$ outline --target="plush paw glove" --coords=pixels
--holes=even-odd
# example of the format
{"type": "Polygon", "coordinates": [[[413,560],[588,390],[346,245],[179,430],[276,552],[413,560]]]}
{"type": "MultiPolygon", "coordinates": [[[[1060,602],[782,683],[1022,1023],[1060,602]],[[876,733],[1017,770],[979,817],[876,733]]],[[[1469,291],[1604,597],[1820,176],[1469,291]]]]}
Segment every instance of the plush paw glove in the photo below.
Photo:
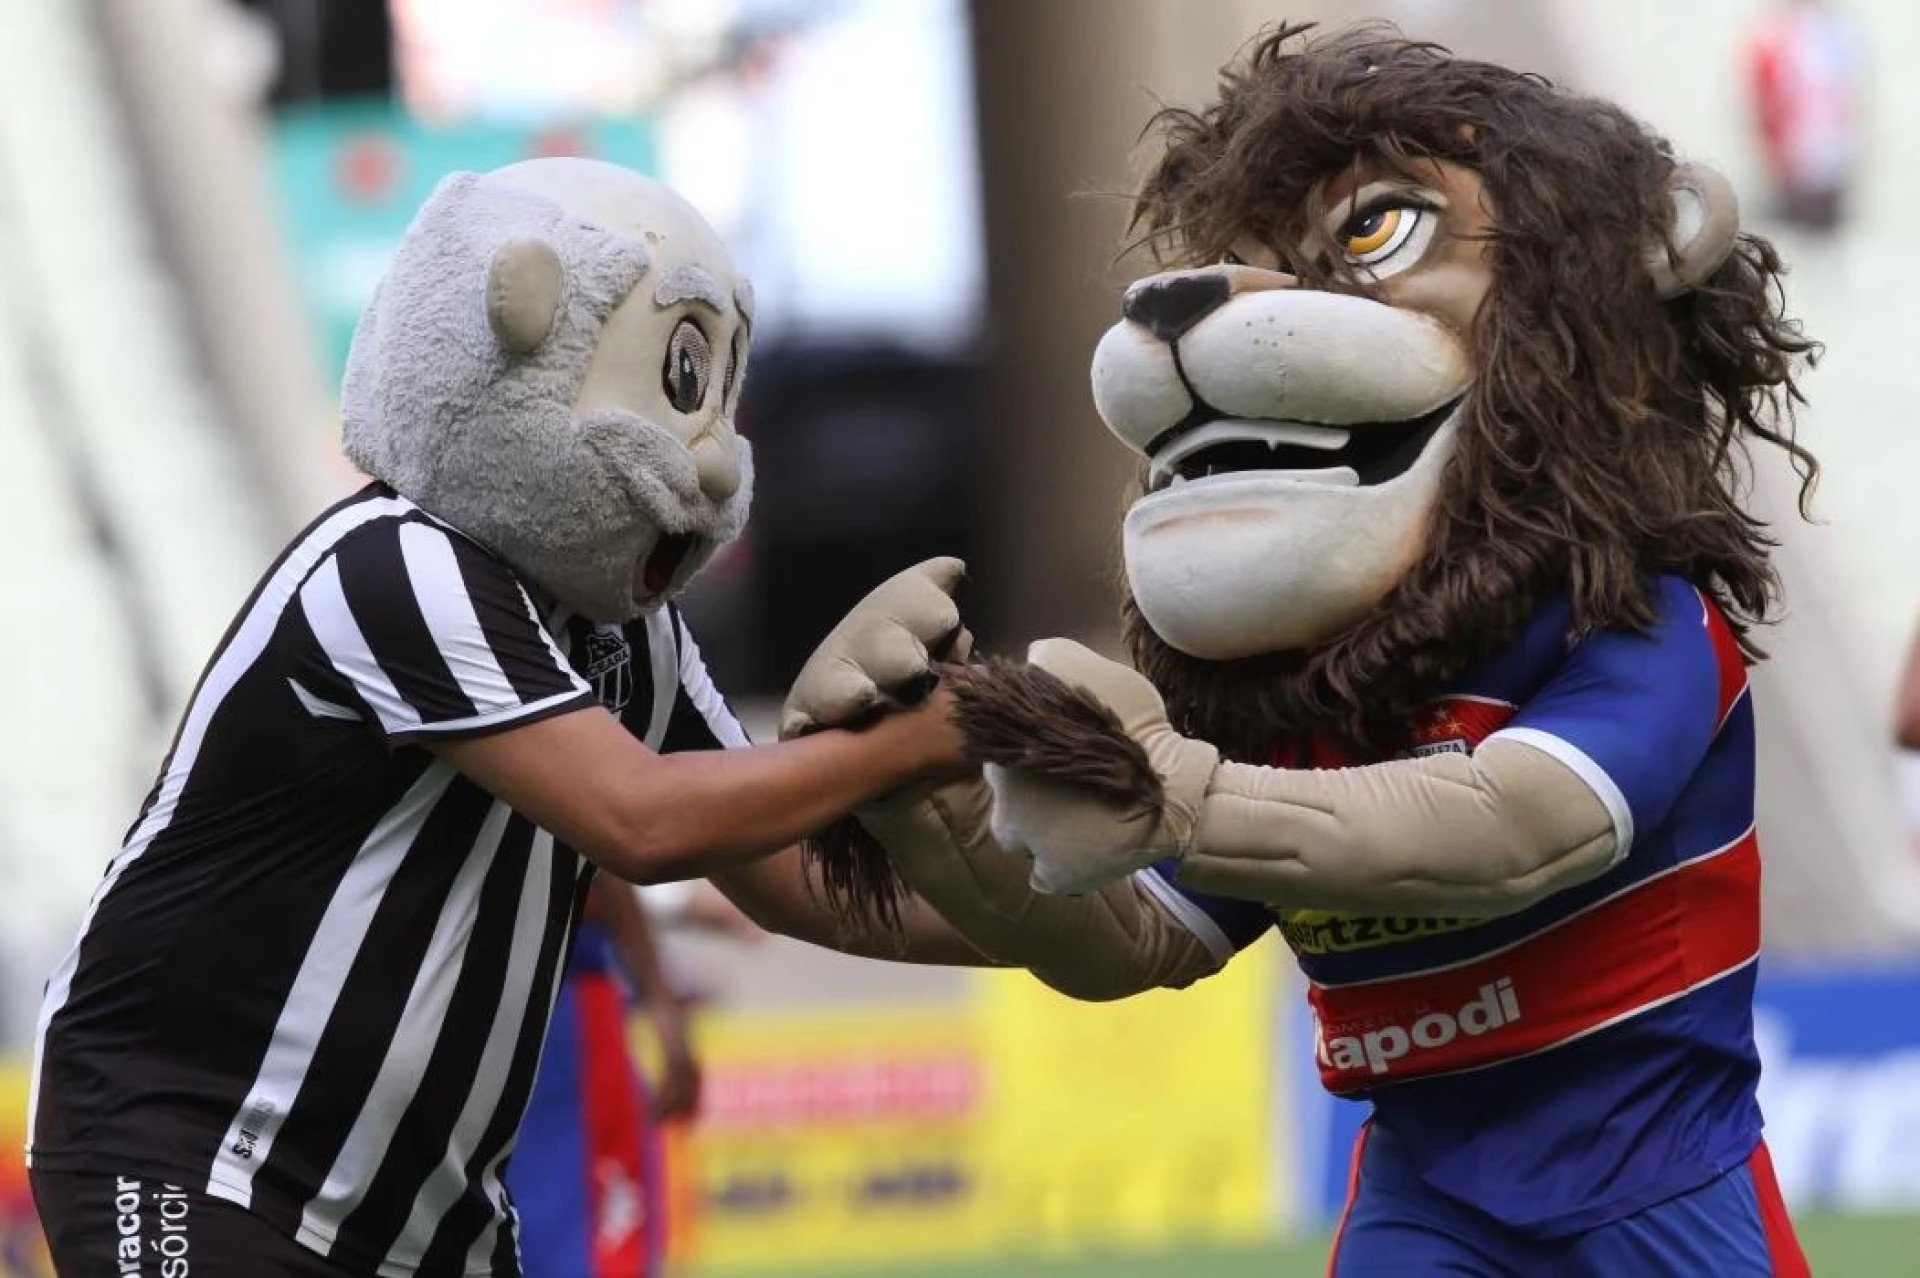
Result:
{"type": "Polygon", "coordinates": [[[936,557],[889,578],[860,601],[826,637],[804,665],[785,702],[779,728],[783,740],[817,729],[854,723],[873,714],[916,702],[932,687],[935,660],[964,660],[970,643],[951,594],[965,574],[963,561],[936,557]]]}
{"type": "Polygon", "coordinates": [[[1215,746],[1181,736],[1171,727],[1163,699],[1145,677],[1070,640],[1048,639],[1032,644],[1027,659],[1110,708],[1127,734],[1141,746],[1166,789],[1163,809],[1142,816],[1071,782],[990,763],[984,770],[994,798],[992,829],[996,841],[1010,852],[1028,851],[1032,857],[1032,884],[1037,890],[1061,895],[1090,892],[1165,858],[1182,858],[1192,846],[1204,797],[1220,758],[1215,746]]]}

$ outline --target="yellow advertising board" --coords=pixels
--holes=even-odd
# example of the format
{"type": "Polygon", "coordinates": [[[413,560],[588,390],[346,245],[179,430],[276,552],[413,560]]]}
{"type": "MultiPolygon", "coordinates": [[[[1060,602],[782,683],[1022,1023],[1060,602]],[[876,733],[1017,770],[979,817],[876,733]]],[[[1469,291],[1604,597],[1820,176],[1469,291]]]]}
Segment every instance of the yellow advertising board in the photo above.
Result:
{"type": "Polygon", "coordinates": [[[1020,973],[982,973],[966,999],[946,1006],[713,1015],[702,1028],[708,1083],[706,1112],[680,1151],[676,1257],[704,1272],[789,1269],[817,1265],[945,1260],[1193,1240],[1232,1242],[1271,1235],[1278,1192],[1270,1149],[1275,978],[1271,964],[1242,960],[1223,975],[1188,989],[1103,1005],[1074,1004],[1020,973]]]}
{"type": "Polygon", "coordinates": [[[25,1172],[26,1117],[30,1076],[30,1061],[14,1058],[0,1063],[0,1149],[11,1151],[11,1155],[0,1159],[0,1274],[7,1278],[52,1278],[53,1271],[38,1224],[25,1172]]]}

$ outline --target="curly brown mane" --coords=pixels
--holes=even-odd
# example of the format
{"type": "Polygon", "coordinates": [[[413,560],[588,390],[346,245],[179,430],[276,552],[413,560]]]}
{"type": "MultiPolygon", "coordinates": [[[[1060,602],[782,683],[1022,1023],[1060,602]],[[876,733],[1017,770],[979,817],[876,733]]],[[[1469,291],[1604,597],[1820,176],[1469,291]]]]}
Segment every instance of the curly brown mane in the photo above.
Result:
{"type": "Polygon", "coordinates": [[[1126,628],[1136,663],[1166,694],[1179,726],[1239,757],[1266,762],[1281,738],[1306,729],[1328,732],[1351,745],[1385,747],[1417,707],[1511,636],[1538,603],[1558,591],[1570,595],[1580,629],[1643,629],[1653,621],[1650,574],[1677,573],[1713,593],[1754,660],[1750,629],[1771,617],[1777,591],[1766,527],[1739,504],[1753,440],[1786,449],[1800,478],[1803,515],[1819,465],[1794,439],[1795,377],[1819,349],[1781,311],[1781,260],[1766,240],[1743,233],[1729,259],[1693,292],[1662,303],[1643,264],[1643,249],[1669,235],[1671,147],[1621,109],[1375,26],[1309,39],[1300,24],[1266,33],[1243,61],[1224,70],[1218,100],[1201,111],[1167,107],[1153,118],[1167,147],[1138,194],[1134,222],[1161,263],[1218,262],[1238,237],[1257,235],[1311,286],[1365,292],[1315,238],[1330,180],[1369,159],[1403,172],[1422,158],[1458,162],[1481,174],[1493,212],[1493,286],[1475,321],[1476,378],[1422,559],[1372,616],[1315,650],[1228,662],[1203,662],[1168,647],[1126,601],[1126,628]]]}

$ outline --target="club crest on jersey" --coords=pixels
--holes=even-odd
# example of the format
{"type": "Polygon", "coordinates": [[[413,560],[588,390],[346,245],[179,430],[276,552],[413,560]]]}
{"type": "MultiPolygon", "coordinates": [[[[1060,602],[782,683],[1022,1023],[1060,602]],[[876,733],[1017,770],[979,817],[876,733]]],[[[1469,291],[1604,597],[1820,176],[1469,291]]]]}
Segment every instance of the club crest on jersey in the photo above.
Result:
{"type": "Polygon", "coordinates": [[[1464,695],[1451,695],[1438,699],[1417,721],[1409,735],[1408,747],[1399,754],[1404,758],[1426,757],[1447,753],[1470,753],[1479,743],[1509,720],[1514,712],[1513,704],[1498,699],[1464,695]]]}
{"type": "Polygon", "coordinates": [[[632,698],[632,651],[622,628],[616,625],[602,625],[589,632],[586,642],[584,677],[594,686],[598,700],[611,712],[618,716],[632,698]]]}

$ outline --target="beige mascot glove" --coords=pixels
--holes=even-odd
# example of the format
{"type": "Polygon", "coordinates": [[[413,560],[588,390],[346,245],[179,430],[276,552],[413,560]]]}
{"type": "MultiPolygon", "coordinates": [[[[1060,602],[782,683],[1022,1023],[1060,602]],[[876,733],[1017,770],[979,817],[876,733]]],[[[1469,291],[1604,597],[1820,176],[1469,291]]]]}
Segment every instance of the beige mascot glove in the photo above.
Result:
{"type": "Polygon", "coordinates": [[[903,880],[985,956],[999,964],[1026,968],[1044,983],[1067,996],[1088,1001],[1114,1000],[1159,987],[1182,987],[1218,970],[1231,953],[1209,951],[1199,938],[1172,918],[1141,883],[1129,878],[1082,897],[1049,896],[1033,891],[1024,859],[1011,856],[994,839],[988,826],[994,796],[978,778],[901,793],[871,804],[856,815],[863,828],[886,849],[903,880]]]}
{"type": "Polygon", "coordinates": [[[826,637],[804,665],[783,707],[779,731],[783,741],[823,727],[857,724],[874,713],[916,702],[932,684],[935,659],[964,660],[971,642],[962,627],[952,593],[965,575],[965,563],[957,558],[929,559],[888,579],[862,599],[826,637]]]}
{"type": "MultiPolygon", "coordinates": [[[[861,826],[885,851],[902,880],[984,955],[997,963],[1027,968],[1046,984],[1072,997],[1088,1000],[1115,999],[1160,986],[1183,986],[1217,970],[1230,955],[1212,952],[1133,881],[1112,884],[1096,895],[1071,899],[1039,895],[1029,886],[1027,865],[998,846],[988,829],[993,797],[980,777],[935,786],[914,787],[871,803],[855,814],[861,826]]],[[[968,640],[950,595],[965,569],[956,559],[930,560],[893,577],[869,594],[839,623],[807,662],[783,706],[781,736],[857,722],[874,712],[913,700],[934,678],[932,653],[951,639],[952,656],[963,656],[968,640]]]]}
{"type": "Polygon", "coordinates": [[[1063,639],[1033,644],[1029,660],[1107,707],[1145,752],[1167,790],[1162,812],[1142,817],[1066,782],[990,763],[986,777],[994,792],[993,831],[1003,847],[1032,853],[1034,884],[1056,892],[1086,892],[1163,858],[1180,860],[1179,882],[1199,890],[1291,907],[1406,914],[1496,915],[1512,912],[1606,870],[1626,853],[1626,816],[1614,813],[1573,769],[1534,745],[1493,737],[1472,754],[1454,753],[1341,769],[1304,772],[1221,762],[1211,746],[1179,736],[1169,724],[1163,701],[1143,675],[1063,639]]]}

